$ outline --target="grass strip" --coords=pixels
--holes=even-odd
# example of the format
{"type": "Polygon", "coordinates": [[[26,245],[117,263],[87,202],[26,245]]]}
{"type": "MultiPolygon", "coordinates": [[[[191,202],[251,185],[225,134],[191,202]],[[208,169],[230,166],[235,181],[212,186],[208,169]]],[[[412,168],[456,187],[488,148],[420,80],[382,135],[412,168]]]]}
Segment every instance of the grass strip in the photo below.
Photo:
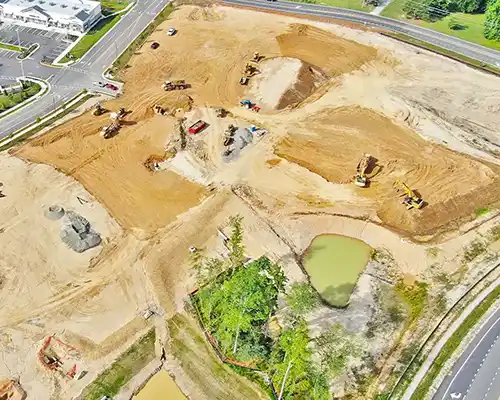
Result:
{"type": "Polygon", "coordinates": [[[14,45],[4,43],[0,42],[0,49],[10,50],[12,51],[21,52],[25,49],[24,48],[14,45]]]}
{"type": "Polygon", "coordinates": [[[59,62],[64,63],[73,60],[79,59],[97,43],[112,27],[116,25],[123,15],[123,14],[117,15],[101,19],[97,24],[92,27],[86,35],[81,38],[75,46],[71,49],[69,53],[64,56],[59,62]]]}
{"type": "Polygon", "coordinates": [[[20,92],[14,93],[6,95],[0,95],[0,111],[5,111],[21,103],[26,100],[35,95],[41,90],[41,86],[39,84],[29,81],[24,81],[23,85],[24,87],[20,92]]]}
{"type": "Polygon", "coordinates": [[[132,56],[146,41],[148,37],[152,34],[159,25],[164,22],[175,9],[170,3],[154,18],[154,19],[125,50],[115,61],[112,68],[112,72],[115,73],[126,67],[132,56]]]}
{"type": "Polygon", "coordinates": [[[500,76],[500,69],[489,65],[480,61],[471,58],[452,51],[448,50],[442,48],[411,37],[404,34],[389,32],[383,32],[382,35],[390,37],[415,46],[421,48],[425,49],[430,51],[447,57],[463,63],[469,66],[495,75],[500,76]]]}
{"type": "Polygon", "coordinates": [[[130,3],[132,1],[126,0],[101,0],[100,3],[101,1],[102,14],[106,16],[107,15],[121,11],[127,7],[130,3]]]}
{"type": "MultiPolygon", "coordinates": [[[[58,114],[46,121],[34,127],[26,132],[22,135],[14,139],[8,143],[0,147],[0,151],[5,150],[25,140],[45,128],[49,126],[57,120],[65,116],[84,103],[94,95],[88,94],[77,102],[66,108],[65,107],[69,102],[57,108],[54,112],[64,109],[64,111],[58,114]]],[[[8,136],[7,138],[10,138],[16,135],[20,131],[16,131],[8,136]]],[[[37,124],[37,122],[33,122],[31,125],[37,124]]],[[[21,129],[25,129],[26,127],[21,129]]]]}
{"type": "Polygon", "coordinates": [[[484,315],[500,296],[500,286],[498,286],[471,312],[442,348],[438,356],[434,361],[431,367],[427,372],[425,378],[422,380],[413,394],[410,400],[418,400],[423,399],[428,392],[444,365],[463,341],[468,334],[479,322],[484,315]]]}
{"type": "Polygon", "coordinates": [[[311,4],[315,4],[343,8],[361,11],[368,12],[372,11],[376,7],[372,5],[365,4],[365,2],[361,0],[293,0],[291,1],[311,4]]]}
{"type": "Polygon", "coordinates": [[[83,391],[81,397],[86,400],[99,400],[104,396],[114,397],[126,383],[155,358],[154,345],[155,347],[155,330],[153,327],[149,332],[138,340],[113,363],[110,367],[103,372],[89,385],[83,391]]]}

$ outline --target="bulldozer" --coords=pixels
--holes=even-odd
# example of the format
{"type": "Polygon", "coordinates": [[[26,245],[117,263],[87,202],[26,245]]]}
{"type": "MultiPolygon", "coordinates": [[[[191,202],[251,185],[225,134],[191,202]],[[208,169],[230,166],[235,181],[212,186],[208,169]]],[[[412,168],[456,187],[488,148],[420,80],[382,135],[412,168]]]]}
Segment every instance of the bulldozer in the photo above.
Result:
{"type": "Polygon", "coordinates": [[[229,113],[224,108],[220,107],[216,108],[216,117],[219,118],[223,118],[229,113]]]}
{"type": "Polygon", "coordinates": [[[118,120],[116,120],[109,125],[108,125],[102,128],[100,133],[102,137],[106,139],[110,138],[119,130],[121,125],[120,124],[118,120]]]}
{"type": "Polygon", "coordinates": [[[421,209],[424,203],[422,199],[411,189],[403,182],[399,180],[394,182],[393,187],[397,192],[403,191],[404,195],[403,203],[409,211],[411,208],[421,209]]]}
{"type": "Polygon", "coordinates": [[[370,166],[373,159],[370,154],[365,154],[363,158],[358,162],[356,170],[357,173],[354,179],[354,184],[357,186],[362,187],[366,187],[368,183],[368,180],[366,176],[366,172],[367,170],[370,166]]]}
{"type": "Polygon", "coordinates": [[[103,107],[102,107],[100,102],[97,102],[94,107],[93,113],[91,113],[95,116],[99,116],[102,115],[105,111],[103,107]]]}
{"type": "Polygon", "coordinates": [[[189,84],[186,83],[185,80],[177,80],[173,81],[165,81],[165,82],[162,86],[162,87],[165,91],[180,90],[186,89],[189,88],[189,84]]]}

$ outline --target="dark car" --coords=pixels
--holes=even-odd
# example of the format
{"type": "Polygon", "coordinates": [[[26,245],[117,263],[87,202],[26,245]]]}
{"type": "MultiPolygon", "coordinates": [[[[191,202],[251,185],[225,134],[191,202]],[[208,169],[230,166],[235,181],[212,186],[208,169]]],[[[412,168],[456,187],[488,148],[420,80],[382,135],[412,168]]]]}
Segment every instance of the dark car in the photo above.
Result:
{"type": "Polygon", "coordinates": [[[104,86],[107,88],[112,90],[116,90],[114,91],[118,90],[118,87],[112,84],[108,83],[104,86]]]}
{"type": "Polygon", "coordinates": [[[154,42],[151,44],[151,48],[153,49],[156,49],[160,46],[158,42],[154,42]]]}

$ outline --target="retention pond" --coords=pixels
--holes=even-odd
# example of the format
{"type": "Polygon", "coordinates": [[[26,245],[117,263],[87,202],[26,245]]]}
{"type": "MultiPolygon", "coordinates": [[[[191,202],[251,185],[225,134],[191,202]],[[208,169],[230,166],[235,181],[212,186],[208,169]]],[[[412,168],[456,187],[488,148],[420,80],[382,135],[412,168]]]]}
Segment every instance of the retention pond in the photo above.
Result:
{"type": "Polygon", "coordinates": [[[303,256],[303,265],[310,278],[311,283],[325,301],[336,307],[344,307],[348,305],[351,294],[357,282],[359,276],[363,271],[371,257],[371,247],[363,241],[346,236],[330,234],[326,234],[315,237],[303,256]]]}

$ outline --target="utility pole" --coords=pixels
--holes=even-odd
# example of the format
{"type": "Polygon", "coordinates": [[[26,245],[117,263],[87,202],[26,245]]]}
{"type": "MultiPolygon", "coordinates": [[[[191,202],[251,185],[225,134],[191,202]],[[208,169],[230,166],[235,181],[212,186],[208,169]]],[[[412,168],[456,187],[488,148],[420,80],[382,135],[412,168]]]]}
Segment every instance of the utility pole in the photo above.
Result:
{"type": "MultiPolygon", "coordinates": [[[[22,75],[23,79],[25,76],[23,64],[23,60],[21,56],[20,61],[22,75]]],[[[19,33],[19,26],[16,31],[17,33],[18,42],[18,46],[21,50],[21,43],[19,33]]]]}

